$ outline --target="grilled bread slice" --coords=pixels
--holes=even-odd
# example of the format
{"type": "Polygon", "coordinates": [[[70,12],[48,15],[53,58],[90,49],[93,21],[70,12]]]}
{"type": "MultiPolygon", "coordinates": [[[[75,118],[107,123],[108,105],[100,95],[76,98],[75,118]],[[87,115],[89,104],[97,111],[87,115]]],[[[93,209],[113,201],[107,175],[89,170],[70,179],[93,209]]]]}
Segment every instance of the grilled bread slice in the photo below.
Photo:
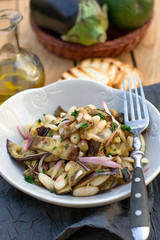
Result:
{"type": "MultiPolygon", "coordinates": [[[[123,63],[122,62],[115,59],[109,58],[91,58],[82,61],[78,63],[76,67],[74,67],[67,71],[63,73],[60,79],[57,80],[72,79],[77,79],[77,78],[93,80],[101,83],[114,88],[122,89],[123,87],[123,80],[125,80],[126,89],[128,89],[128,78],[132,79],[135,78],[137,87],[139,87],[138,77],[142,78],[142,77],[139,71],[134,67],[130,65],[123,63]]],[[[131,87],[134,88],[134,84],[132,84],[131,87]]]]}

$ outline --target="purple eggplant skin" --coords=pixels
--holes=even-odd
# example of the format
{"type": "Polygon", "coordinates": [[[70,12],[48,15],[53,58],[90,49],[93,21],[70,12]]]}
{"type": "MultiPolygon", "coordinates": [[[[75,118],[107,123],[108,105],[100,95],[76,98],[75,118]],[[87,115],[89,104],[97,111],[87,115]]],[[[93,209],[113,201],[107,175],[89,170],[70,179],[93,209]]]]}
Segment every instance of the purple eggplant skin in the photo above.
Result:
{"type": "Polygon", "coordinates": [[[81,0],[31,0],[30,3],[31,16],[35,23],[40,27],[53,31],[54,33],[61,34],[66,34],[69,30],[71,28],[74,26],[78,13],[78,5],[80,1],[81,0]]]}
{"type": "Polygon", "coordinates": [[[122,171],[123,179],[126,183],[127,182],[131,181],[132,177],[132,175],[127,167],[125,168],[124,168],[120,171],[122,171]]]}
{"type": "Polygon", "coordinates": [[[48,132],[49,134],[50,128],[47,128],[43,126],[42,127],[38,127],[37,130],[39,136],[47,136],[48,132]]]}
{"type": "Polygon", "coordinates": [[[94,156],[98,154],[100,146],[101,146],[101,142],[96,141],[92,139],[88,142],[88,148],[89,146],[88,151],[88,155],[90,155],[94,156]]]}
{"type": "Polygon", "coordinates": [[[28,149],[27,151],[19,151],[20,148],[21,150],[21,146],[18,145],[12,142],[11,140],[7,139],[7,150],[11,158],[17,161],[30,161],[42,159],[41,158],[45,153],[46,155],[46,157],[50,155],[50,153],[46,152],[41,152],[37,153],[33,151],[28,149]]]}

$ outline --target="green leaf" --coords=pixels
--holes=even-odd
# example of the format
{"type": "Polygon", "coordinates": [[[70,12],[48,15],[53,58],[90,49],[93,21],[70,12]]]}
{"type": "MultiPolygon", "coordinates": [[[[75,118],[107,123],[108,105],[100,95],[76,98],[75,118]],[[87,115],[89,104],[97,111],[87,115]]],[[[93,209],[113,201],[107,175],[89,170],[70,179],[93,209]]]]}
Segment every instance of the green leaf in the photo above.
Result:
{"type": "Polygon", "coordinates": [[[130,126],[126,125],[123,125],[122,123],[121,128],[123,131],[127,131],[130,132],[131,130],[130,126]]]}
{"type": "Polygon", "coordinates": [[[64,179],[66,179],[68,175],[67,173],[64,177],[64,179]]]}
{"type": "Polygon", "coordinates": [[[53,137],[53,135],[52,131],[49,131],[49,136],[52,137],[53,137]]]}
{"type": "Polygon", "coordinates": [[[44,175],[46,171],[43,167],[42,169],[42,173],[44,173],[44,175]]]}
{"type": "Polygon", "coordinates": [[[103,115],[102,114],[98,112],[97,115],[101,117],[100,118],[104,120],[105,119],[103,115]]]}
{"type": "Polygon", "coordinates": [[[57,147],[56,146],[51,149],[54,150],[57,148],[57,147]]]}
{"type": "Polygon", "coordinates": [[[80,126],[80,129],[89,127],[89,124],[86,122],[84,123],[80,126]]]}
{"type": "Polygon", "coordinates": [[[24,176],[25,181],[32,184],[33,183],[35,183],[34,179],[32,177],[28,176],[24,176]]]}
{"type": "Polygon", "coordinates": [[[118,126],[117,123],[113,122],[112,121],[111,128],[111,130],[113,133],[118,126]]]}
{"type": "Polygon", "coordinates": [[[50,188],[50,193],[54,193],[55,192],[51,189],[50,188]]]}
{"type": "Polygon", "coordinates": [[[77,118],[80,111],[74,110],[71,114],[71,116],[75,116],[77,118]]]}
{"type": "Polygon", "coordinates": [[[68,142],[65,146],[66,150],[69,146],[69,145],[68,142]]]}
{"type": "Polygon", "coordinates": [[[38,122],[41,123],[43,121],[40,119],[38,119],[38,122]]]}

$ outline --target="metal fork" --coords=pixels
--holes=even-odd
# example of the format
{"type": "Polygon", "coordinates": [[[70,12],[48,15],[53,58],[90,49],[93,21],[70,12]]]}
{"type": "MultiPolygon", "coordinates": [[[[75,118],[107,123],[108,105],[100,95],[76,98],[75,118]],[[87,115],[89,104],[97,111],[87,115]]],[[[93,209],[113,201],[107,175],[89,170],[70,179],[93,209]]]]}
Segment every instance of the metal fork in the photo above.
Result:
{"type": "Polygon", "coordinates": [[[140,78],[139,80],[141,97],[138,96],[138,91],[136,85],[135,79],[134,78],[135,92],[135,96],[133,96],[131,88],[130,80],[128,78],[129,89],[129,93],[126,93],[125,87],[125,83],[123,80],[124,102],[124,118],[125,124],[131,127],[131,131],[134,135],[134,146],[135,150],[133,151],[131,155],[135,160],[135,164],[133,172],[130,203],[130,212],[131,228],[132,234],[135,240],[145,240],[148,238],[150,230],[150,216],[149,212],[148,199],[146,187],[144,179],[143,170],[141,164],[141,159],[144,154],[141,150],[141,144],[140,135],[149,124],[149,117],[144,94],[140,78]],[[130,114],[130,119],[129,117],[130,114]]]}

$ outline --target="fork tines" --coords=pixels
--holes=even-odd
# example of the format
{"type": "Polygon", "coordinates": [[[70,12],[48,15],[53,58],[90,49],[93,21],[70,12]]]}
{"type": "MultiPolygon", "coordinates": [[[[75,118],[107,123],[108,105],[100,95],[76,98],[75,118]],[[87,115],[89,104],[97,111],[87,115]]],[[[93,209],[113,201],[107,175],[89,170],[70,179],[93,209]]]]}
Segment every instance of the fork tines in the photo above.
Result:
{"type": "Polygon", "coordinates": [[[129,114],[132,121],[133,121],[137,119],[139,120],[148,118],[148,111],[146,105],[144,93],[140,77],[139,79],[140,93],[141,98],[139,98],[138,92],[136,84],[136,82],[135,77],[132,81],[134,82],[135,98],[133,98],[133,97],[130,80],[128,77],[129,95],[129,100],[127,103],[127,95],[125,87],[125,81],[123,81],[124,100],[124,117],[125,123],[129,121],[129,114]],[[128,113],[128,109],[130,109],[130,113],[128,113]]]}

